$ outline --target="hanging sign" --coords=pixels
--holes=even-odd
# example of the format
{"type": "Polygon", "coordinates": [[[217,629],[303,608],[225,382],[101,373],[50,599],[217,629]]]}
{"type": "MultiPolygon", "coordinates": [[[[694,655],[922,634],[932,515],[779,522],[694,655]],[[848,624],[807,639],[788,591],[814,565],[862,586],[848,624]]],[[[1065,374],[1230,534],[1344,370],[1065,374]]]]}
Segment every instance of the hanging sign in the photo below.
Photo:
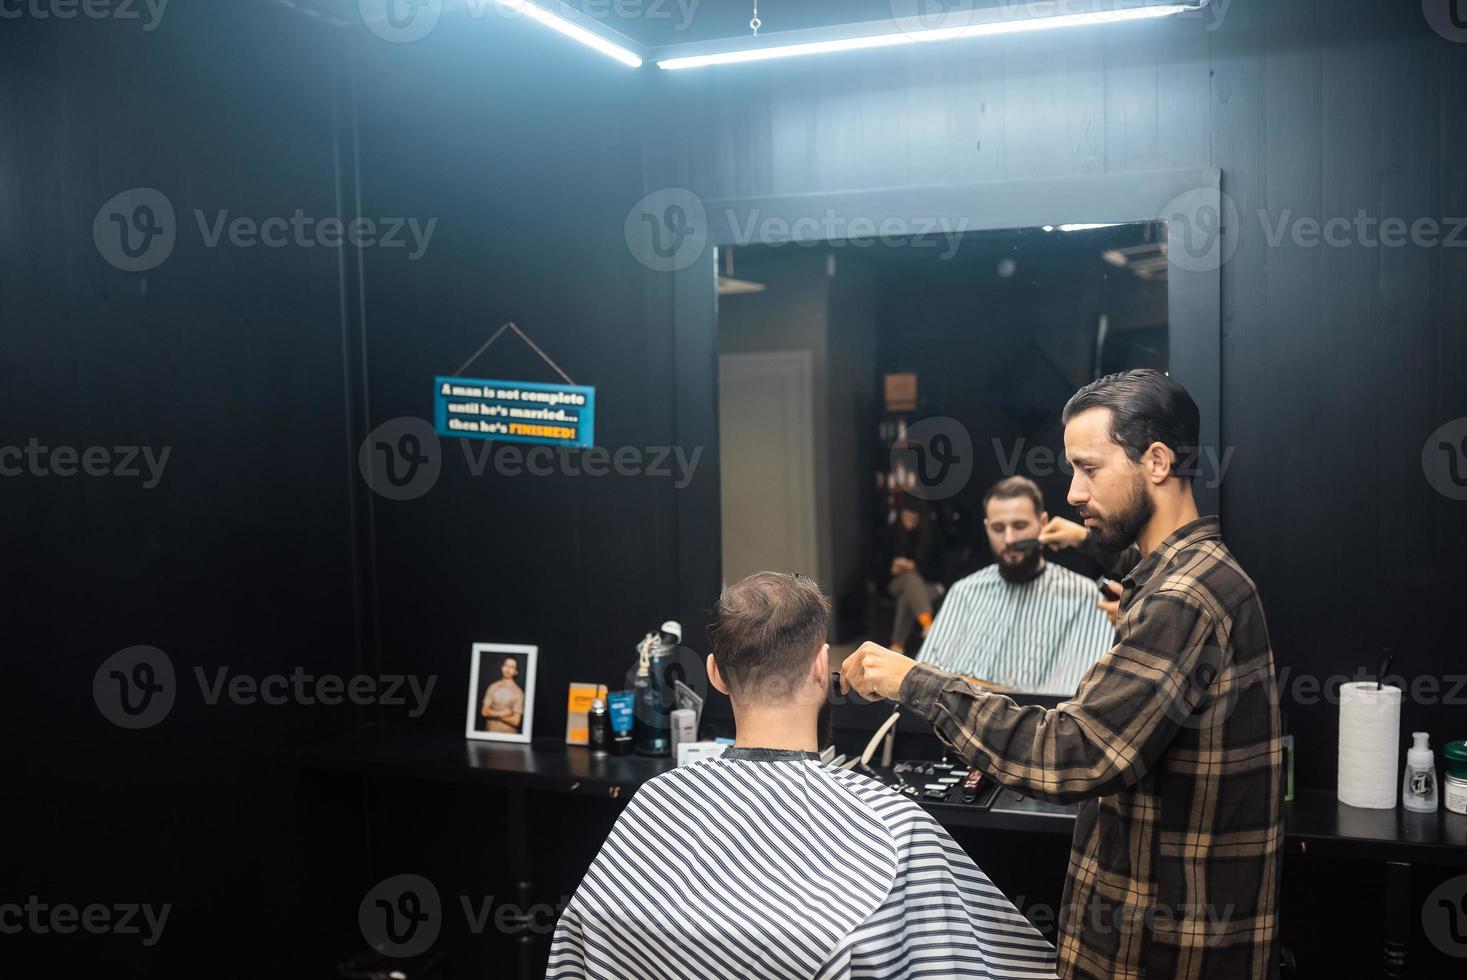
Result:
{"type": "Polygon", "coordinates": [[[435,381],[435,429],[440,436],[483,439],[584,448],[594,446],[594,388],[574,385],[436,376],[435,381]]]}

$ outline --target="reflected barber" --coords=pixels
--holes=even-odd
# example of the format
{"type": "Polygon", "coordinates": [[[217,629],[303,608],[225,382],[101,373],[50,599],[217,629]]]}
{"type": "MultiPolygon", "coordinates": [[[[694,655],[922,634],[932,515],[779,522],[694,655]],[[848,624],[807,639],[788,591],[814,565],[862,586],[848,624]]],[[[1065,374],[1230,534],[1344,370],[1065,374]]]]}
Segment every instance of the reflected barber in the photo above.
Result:
{"type": "Polygon", "coordinates": [[[995,780],[1040,800],[1080,804],[1058,931],[1061,977],[1186,976],[1200,980],[1277,977],[1279,960],[1278,889],[1282,840],[1282,752],[1273,655],[1257,589],[1222,541],[1217,518],[1198,516],[1190,474],[1181,467],[1199,444],[1198,406],[1181,385],[1149,368],[1111,375],[1080,389],[1064,408],[1065,452],[1074,469],[1068,500],[1083,516],[1091,549],[1120,556],[1124,574],[1114,644],[1082,680],[1075,697],[1052,708],[1019,705],[962,677],[866,642],[842,667],[842,686],[869,698],[890,698],[928,719],[941,739],[995,780]]]}

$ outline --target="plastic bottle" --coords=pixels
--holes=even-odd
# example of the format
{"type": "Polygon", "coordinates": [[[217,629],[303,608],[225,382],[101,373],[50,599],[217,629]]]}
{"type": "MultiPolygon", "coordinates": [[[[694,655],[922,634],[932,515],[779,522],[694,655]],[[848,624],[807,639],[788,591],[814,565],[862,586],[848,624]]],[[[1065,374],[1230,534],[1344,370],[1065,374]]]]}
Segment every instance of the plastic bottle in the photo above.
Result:
{"type": "Polygon", "coordinates": [[[1429,735],[1424,732],[1414,732],[1414,745],[1407,753],[1407,763],[1403,779],[1402,804],[1405,809],[1417,812],[1435,813],[1439,807],[1439,791],[1433,751],[1429,748],[1429,735]]]}

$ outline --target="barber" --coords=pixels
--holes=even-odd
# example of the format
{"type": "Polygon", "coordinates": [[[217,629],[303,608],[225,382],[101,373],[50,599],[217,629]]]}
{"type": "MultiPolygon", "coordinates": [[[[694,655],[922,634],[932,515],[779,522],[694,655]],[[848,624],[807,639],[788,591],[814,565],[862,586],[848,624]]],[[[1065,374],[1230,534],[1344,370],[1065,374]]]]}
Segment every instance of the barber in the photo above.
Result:
{"type": "Polygon", "coordinates": [[[1122,580],[1115,644],[1084,678],[1075,697],[1055,707],[1024,706],[962,678],[867,642],[844,661],[841,687],[869,698],[889,698],[930,721],[941,739],[987,775],[1034,798],[1079,806],[1059,925],[1059,974],[1067,980],[1182,976],[1199,980],[1277,977],[1279,954],[1277,901],[1282,840],[1282,754],[1273,657],[1257,589],[1222,542],[1216,517],[1198,517],[1190,466],[1199,444],[1199,411],[1186,389],[1160,372],[1139,369],[1102,378],[1073,395],[1063,412],[1065,453],[1075,470],[1068,499],[1083,518],[1092,549],[1118,555],[1133,544],[1140,559],[1122,580]]]}

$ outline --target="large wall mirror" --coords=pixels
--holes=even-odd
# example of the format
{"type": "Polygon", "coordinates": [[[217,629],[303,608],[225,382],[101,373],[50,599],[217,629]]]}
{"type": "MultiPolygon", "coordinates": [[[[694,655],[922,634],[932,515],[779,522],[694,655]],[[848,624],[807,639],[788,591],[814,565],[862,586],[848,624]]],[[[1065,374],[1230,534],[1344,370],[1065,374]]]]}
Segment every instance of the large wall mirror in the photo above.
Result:
{"type": "MultiPolygon", "coordinates": [[[[763,568],[801,571],[818,579],[835,602],[831,645],[836,660],[869,638],[1027,698],[1061,700],[1110,643],[1111,626],[1096,607],[1101,566],[1083,552],[1026,547],[1046,517],[1073,518],[1060,412],[1071,393],[1095,377],[1139,366],[1168,371],[1189,387],[1202,408],[1204,449],[1217,446],[1219,271],[1188,237],[1210,217],[1175,213],[1216,202],[1220,176],[1208,171],[709,204],[712,248],[704,261],[677,275],[671,299],[678,318],[680,442],[717,446],[718,480],[679,504],[682,570],[696,609],[721,585],[763,568]],[[867,215],[867,236],[821,237],[833,215],[867,215]],[[771,224],[792,231],[776,242],[747,232],[771,224]]],[[[1217,481],[1203,478],[1196,489],[1205,512],[1217,510],[1217,481]]]]}
{"type": "Polygon", "coordinates": [[[727,583],[764,568],[799,570],[819,580],[834,600],[833,654],[838,660],[868,637],[1005,689],[1053,695],[1070,693],[1081,672],[1109,645],[1109,629],[1091,588],[1080,588],[1074,575],[1095,579],[1102,567],[1072,548],[1053,552],[1028,547],[1047,515],[1070,516],[1060,408],[1078,387],[1104,374],[1135,367],[1168,368],[1166,227],[1160,221],[1105,225],[1067,225],[852,242],[726,246],[718,254],[718,356],[722,577],[727,583]],[[1022,496],[982,498],[993,487],[1022,496]]]}

